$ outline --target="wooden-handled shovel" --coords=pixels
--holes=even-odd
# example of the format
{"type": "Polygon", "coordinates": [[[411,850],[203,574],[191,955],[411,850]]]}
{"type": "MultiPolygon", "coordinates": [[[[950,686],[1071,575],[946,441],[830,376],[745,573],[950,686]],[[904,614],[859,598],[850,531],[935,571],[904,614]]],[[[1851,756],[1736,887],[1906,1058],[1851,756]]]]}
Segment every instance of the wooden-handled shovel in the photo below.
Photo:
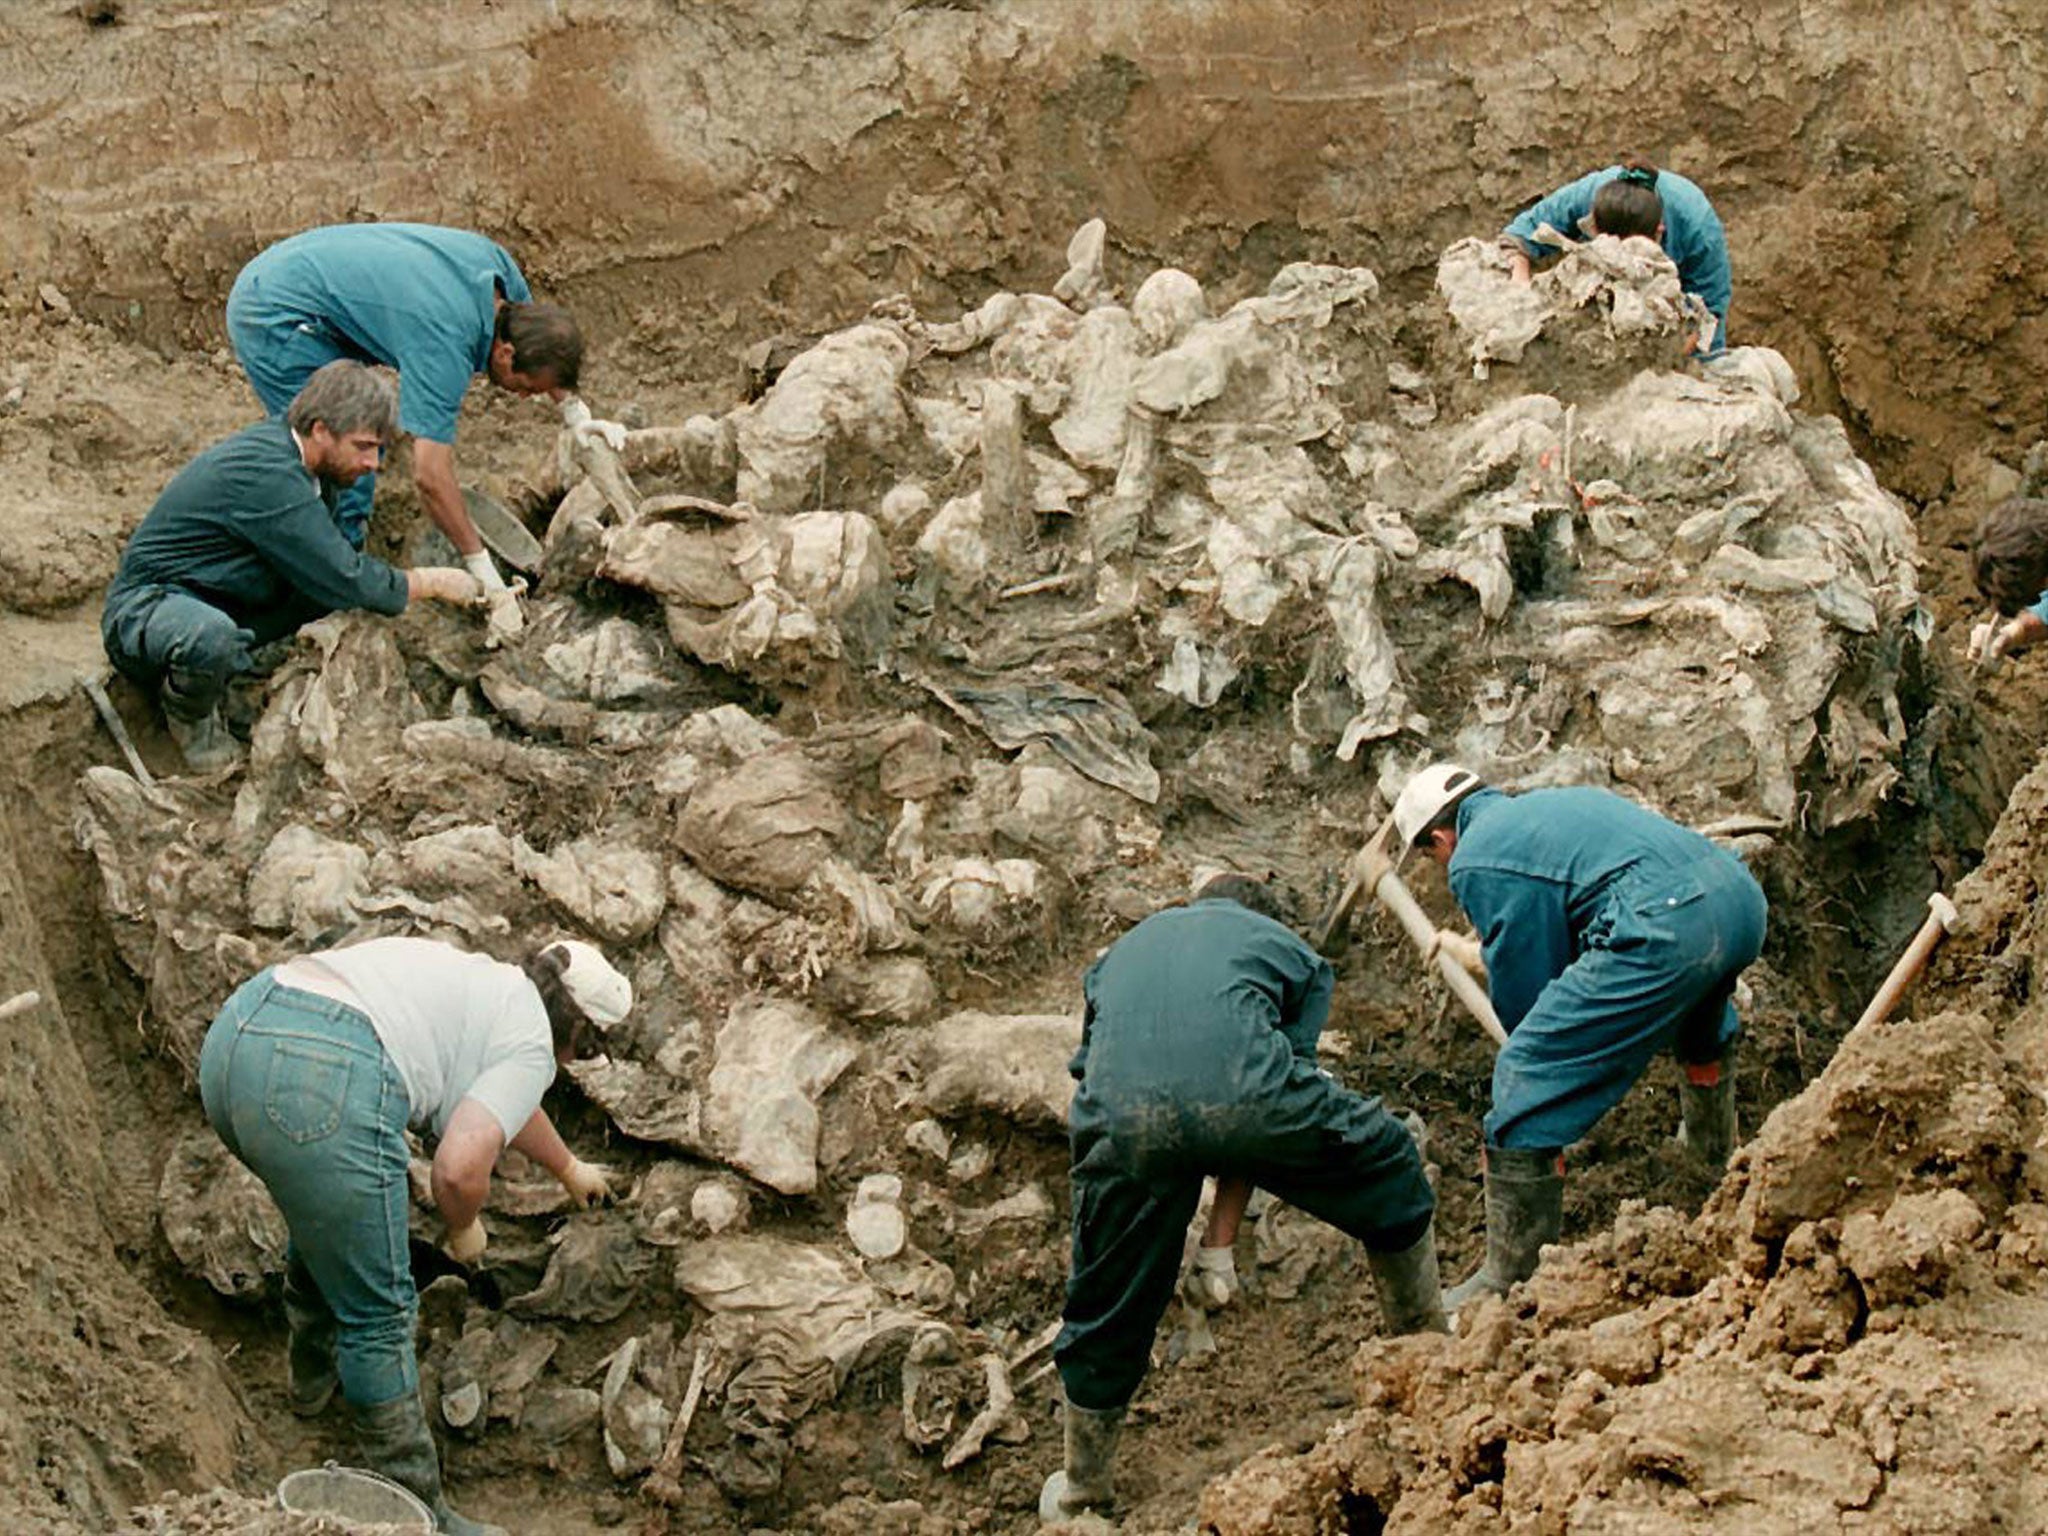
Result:
{"type": "Polygon", "coordinates": [[[1857,1029],[1880,1022],[1889,1016],[1924,969],[1934,950],[1945,936],[1954,930],[1959,918],[1958,910],[1946,895],[1936,891],[1928,898],[1929,914],[1857,1021],[1857,1029]]]}

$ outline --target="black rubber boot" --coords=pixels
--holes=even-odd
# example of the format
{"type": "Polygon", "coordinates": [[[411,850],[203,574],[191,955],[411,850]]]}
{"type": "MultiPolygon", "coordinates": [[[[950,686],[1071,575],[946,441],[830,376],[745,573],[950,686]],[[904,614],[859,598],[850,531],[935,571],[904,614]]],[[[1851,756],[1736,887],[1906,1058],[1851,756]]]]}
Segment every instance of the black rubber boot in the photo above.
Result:
{"type": "Polygon", "coordinates": [[[295,1259],[287,1267],[283,1289],[283,1304],[288,1327],[288,1389],[290,1410],[299,1417],[313,1418],[325,1410],[339,1386],[334,1360],[337,1322],[303,1264],[295,1259]]]}
{"type": "Polygon", "coordinates": [[[1445,1312],[1454,1312],[1463,1304],[1484,1294],[1500,1295],[1535,1271],[1543,1244],[1556,1241],[1561,1225],[1564,1176],[1560,1149],[1509,1149],[1489,1146],[1485,1152],[1485,1206],[1487,1222],[1486,1260],[1472,1276],[1443,1294],[1445,1312]]]}
{"type": "Polygon", "coordinates": [[[1396,1335],[1427,1331],[1448,1332],[1432,1221],[1417,1241],[1398,1253],[1366,1252],[1373,1275],[1383,1319],[1389,1331],[1396,1335]]]}
{"type": "Polygon", "coordinates": [[[370,1468],[409,1489],[434,1511],[437,1530],[452,1536],[509,1536],[501,1527],[473,1521],[451,1509],[444,1498],[438,1454],[418,1394],[413,1393],[374,1407],[356,1409],[356,1419],[363,1457],[370,1468]]]}
{"type": "Polygon", "coordinates": [[[1125,1417],[1125,1408],[1097,1411],[1080,1408],[1069,1401],[1064,1406],[1065,1468],[1050,1475],[1043,1487],[1039,1507],[1040,1522],[1047,1524],[1073,1520],[1091,1514],[1105,1517],[1112,1504],[1111,1466],[1118,1436],[1125,1417]]]}
{"type": "Polygon", "coordinates": [[[1684,1081],[1681,1090],[1681,1125],[1676,1138],[1685,1150],[1707,1168],[1717,1172],[1724,1170],[1738,1138],[1734,1098],[1733,1048],[1729,1049],[1717,1062],[1683,1065],[1684,1081]]]}
{"type": "Polygon", "coordinates": [[[232,765],[239,757],[239,748],[222,717],[217,698],[205,699],[189,688],[181,689],[175,675],[166,677],[158,691],[167,727],[188,768],[195,774],[211,774],[232,765]]]}

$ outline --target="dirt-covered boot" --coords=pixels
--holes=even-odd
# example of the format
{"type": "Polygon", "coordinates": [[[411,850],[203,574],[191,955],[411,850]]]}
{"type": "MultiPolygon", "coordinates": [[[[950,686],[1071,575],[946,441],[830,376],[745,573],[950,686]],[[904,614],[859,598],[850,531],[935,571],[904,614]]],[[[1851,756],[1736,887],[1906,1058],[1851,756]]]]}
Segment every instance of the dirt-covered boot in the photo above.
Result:
{"type": "Polygon", "coordinates": [[[1675,1140],[1705,1167],[1717,1172],[1725,1168],[1737,1140],[1732,1052],[1713,1062],[1685,1065],[1681,1099],[1681,1124],[1675,1140]]]}
{"type": "Polygon", "coordinates": [[[1367,1252],[1367,1257],[1374,1278],[1383,1319],[1389,1331],[1396,1335],[1425,1331],[1448,1332],[1439,1273],[1433,1221],[1417,1241],[1398,1253],[1367,1252]]]}
{"type": "Polygon", "coordinates": [[[299,1417],[313,1418],[325,1410],[338,1388],[334,1351],[338,1324],[304,1266],[294,1257],[287,1267],[283,1290],[283,1304],[288,1327],[288,1393],[290,1410],[299,1417]]]}
{"type": "Polygon", "coordinates": [[[187,767],[195,774],[211,774],[227,767],[238,759],[239,748],[222,717],[217,700],[202,702],[178,687],[174,679],[166,678],[159,691],[167,728],[187,767]]]}
{"type": "Polygon", "coordinates": [[[443,1495],[440,1462],[419,1395],[410,1393],[384,1404],[356,1409],[356,1421],[363,1457],[370,1468],[415,1493],[434,1513],[437,1530],[451,1536],[509,1536],[501,1527],[470,1520],[450,1508],[443,1495]]]}
{"type": "Polygon", "coordinates": [[[1126,1410],[1122,1407],[1099,1411],[1083,1409],[1068,1401],[1064,1407],[1065,1468],[1050,1475],[1043,1486],[1039,1507],[1040,1522],[1047,1524],[1074,1520],[1087,1514],[1106,1515],[1112,1504],[1111,1463],[1126,1410]]]}
{"type": "Polygon", "coordinates": [[[1485,1201],[1487,1240],[1485,1261],[1471,1277],[1443,1294],[1444,1310],[1453,1313],[1465,1303],[1485,1294],[1500,1295],[1535,1271],[1543,1244],[1556,1241],[1561,1226],[1564,1173],[1560,1148],[1530,1150],[1488,1147],[1485,1152],[1485,1201]]]}

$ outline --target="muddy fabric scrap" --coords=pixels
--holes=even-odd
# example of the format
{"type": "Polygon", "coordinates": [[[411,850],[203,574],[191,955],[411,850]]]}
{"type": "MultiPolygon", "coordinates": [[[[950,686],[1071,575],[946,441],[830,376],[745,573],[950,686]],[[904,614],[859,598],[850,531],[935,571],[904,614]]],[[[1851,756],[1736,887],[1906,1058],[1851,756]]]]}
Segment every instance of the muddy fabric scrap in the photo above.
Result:
{"type": "Polygon", "coordinates": [[[895,1305],[844,1256],[827,1249],[774,1237],[746,1235],[709,1238],[682,1246],[676,1268],[677,1288],[710,1313],[721,1366],[713,1381],[721,1386],[729,1407],[764,1424],[786,1426],[833,1397],[853,1370],[893,1342],[935,1326],[933,1319],[895,1305]]]}
{"type": "Polygon", "coordinates": [[[259,1294],[271,1278],[284,1274],[287,1237],[286,1223],[260,1180],[231,1155],[208,1127],[187,1132],[172,1149],[158,1192],[164,1234],[178,1260],[224,1296],[243,1297],[259,1294]]]}
{"type": "Polygon", "coordinates": [[[736,1004],[717,1036],[716,1055],[703,1102],[703,1126],[708,1142],[721,1159],[784,1194],[807,1193],[816,1187],[819,1123],[816,1101],[858,1055],[852,1043],[835,1034],[813,1010],[785,999],[761,998],[736,1004]]]}
{"type": "Polygon", "coordinates": [[[1148,805],[1158,802],[1161,780],[1150,759],[1156,741],[1120,697],[1057,679],[988,687],[924,680],[924,685],[947,707],[985,732],[998,747],[1010,751],[1041,740],[1081,772],[1148,805]]]}

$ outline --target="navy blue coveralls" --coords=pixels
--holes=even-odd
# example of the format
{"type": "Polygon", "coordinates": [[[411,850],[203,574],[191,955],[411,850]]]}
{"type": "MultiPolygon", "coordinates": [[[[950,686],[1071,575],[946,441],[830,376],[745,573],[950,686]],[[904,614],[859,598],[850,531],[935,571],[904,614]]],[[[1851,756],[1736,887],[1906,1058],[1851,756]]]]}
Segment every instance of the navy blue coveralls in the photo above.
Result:
{"type": "Polygon", "coordinates": [[[1510,1038],[1497,1057],[1485,1140],[1492,1146],[1532,1150],[1561,1148],[1577,1140],[1626,1093],[1658,1050],[1670,1047],[1689,1065],[1716,1061],[1739,1031],[1731,996],[1738,975],[1759,955],[1766,924],[1766,898],[1739,859],[1702,836],[1613,793],[1589,787],[1541,789],[1513,796],[1487,788],[1471,794],[1457,809],[1457,843],[1448,867],[1449,887],[1482,939],[1492,1001],[1510,1038]]]}
{"type": "Polygon", "coordinates": [[[1127,1404],[1147,1370],[1154,1330],[1173,1297],[1187,1228],[1198,1205],[1203,1175],[1244,1178],[1382,1252],[1400,1252],[1421,1237],[1435,1202],[1411,1135],[1377,1101],[1342,1088],[1316,1068],[1316,1042],[1328,1014],[1333,979],[1327,962],[1286,927],[1233,901],[1207,898],[1147,917],[1086,973],[1084,1039],[1069,1068],[1079,1083],[1070,1113],[1072,1160],[1072,1267],[1055,1355],[1068,1400],[1084,1409],[1107,1410],[1127,1404]]]}

